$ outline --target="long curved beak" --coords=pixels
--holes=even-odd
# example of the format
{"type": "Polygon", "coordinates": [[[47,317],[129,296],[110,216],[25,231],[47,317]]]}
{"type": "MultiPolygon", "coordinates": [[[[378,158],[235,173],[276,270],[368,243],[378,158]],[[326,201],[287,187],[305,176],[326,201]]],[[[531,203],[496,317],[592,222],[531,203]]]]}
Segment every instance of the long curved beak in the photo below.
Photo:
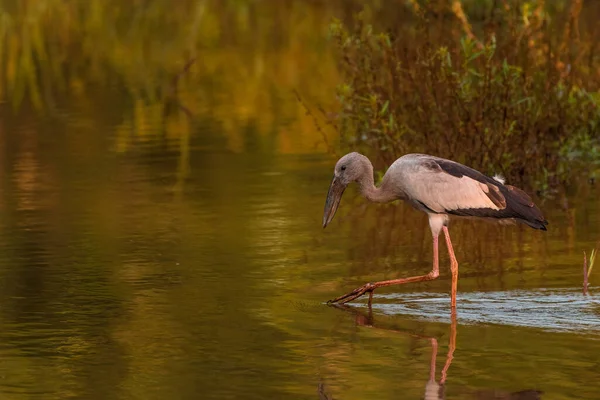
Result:
{"type": "Polygon", "coordinates": [[[341,199],[346,186],[334,177],[331,182],[328,192],[325,204],[323,220],[323,229],[330,223],[333,218],[335,214],[341,199]]]}

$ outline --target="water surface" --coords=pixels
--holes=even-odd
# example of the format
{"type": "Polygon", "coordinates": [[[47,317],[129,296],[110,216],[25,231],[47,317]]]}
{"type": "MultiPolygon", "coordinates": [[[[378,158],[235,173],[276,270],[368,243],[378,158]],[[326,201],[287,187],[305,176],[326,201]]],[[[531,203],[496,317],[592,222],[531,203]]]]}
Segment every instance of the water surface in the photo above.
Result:
{"type": "Polygon", "coordinates": [[[335,159],[325,153],[321,135],[291,91],[298,87],[310,100],[332,102],[336,74],[324,44],[328,18],[334,12],[302,8],[291,8],[293,33],[273,40],[270,29],[262,33],[267,48],[244,41],[208,51],[193,74],[201,74],[201,90],[180,93],[185,106],[167,111],[113,83],[86,86],[81,92],[58,98],[52,109],[38,109],[27,104],[17,110],[3,103],[0,132],[0,392],[5,399],[366,399],[418,399],[440,382],[446,365],[443,395],[446,399],[490,398],[599,399],[600,310],[596,270],[591,277],[591,297],[581,295],[583,250],[589,252],[600,238],[600,188],[583,181],[549,199],[536,199],[550,222],[548,232],[465,221],[453,223],[450,230],[460,265],[458,308],[454,323],[449,308],[450,277],[445,247],[441,247],[441,277],[436,281],[377,290],[371,314],[361,299],[344,308],[329,307],[323,302],[368,281],[424,274],[431,269],[431,239],[426,216],[403,204],[369,205],[350,187],[333,222],[325,231],[321,226],[323,206],[335,159]]]}

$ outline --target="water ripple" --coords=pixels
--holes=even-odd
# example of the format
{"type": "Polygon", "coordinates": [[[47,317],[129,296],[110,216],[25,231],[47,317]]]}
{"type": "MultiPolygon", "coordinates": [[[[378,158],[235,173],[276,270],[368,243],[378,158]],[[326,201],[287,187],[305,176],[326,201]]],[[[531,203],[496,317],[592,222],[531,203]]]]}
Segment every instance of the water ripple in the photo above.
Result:
{"type": "MultiPolygon", "coordinates": [[[[600,298],[592,296],[583,296],[580,290],[566,288],[564,289],[549,289],[459,293],[457,297],[457,310],[459,321],[466,324],[492,324],[539,328],[546,330],[600,335],[600,298]]],[[[449,301],[448,296],[437,293],[420,292],[420,293],[386,294],[378,295],[372,308],[389,315],[409,315],[428,320],[448,322],[450,315],[449,301]],[[392,303],[381,303],[382,299],[396,301],[392,303]]]]}

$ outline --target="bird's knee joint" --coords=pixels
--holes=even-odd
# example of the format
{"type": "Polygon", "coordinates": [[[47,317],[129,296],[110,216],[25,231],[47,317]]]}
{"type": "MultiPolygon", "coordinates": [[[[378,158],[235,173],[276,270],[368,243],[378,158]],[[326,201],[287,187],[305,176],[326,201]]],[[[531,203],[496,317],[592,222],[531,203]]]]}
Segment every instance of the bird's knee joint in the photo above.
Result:
{"type": "Polygon", "coordinates": [[[428,275],[428,278],[433,279],[435,279],[439,277],[439,271],[432,270],[428,275]]]}

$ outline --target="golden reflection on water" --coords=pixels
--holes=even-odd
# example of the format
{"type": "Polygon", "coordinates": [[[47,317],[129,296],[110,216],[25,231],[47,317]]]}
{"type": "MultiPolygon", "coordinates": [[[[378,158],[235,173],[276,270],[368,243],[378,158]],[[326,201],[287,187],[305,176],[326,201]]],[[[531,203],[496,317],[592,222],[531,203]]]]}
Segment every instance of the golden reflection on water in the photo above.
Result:
{"type": "Polygon", "coordinates": [[[53,197],[53,193],[48,189],[52,186],[48,181],[51,177],[46,169],[40,166],[38,139],[34,130],[30,128],[21,130],[20,134],[22,139],[14,161],[14,179],[15,191],[18,193],[17,198],[17,210],[22,211],[34,211],[43,209],[51,204],[53,197]]]}
{"type": "MultiPolygon", "coordinates": [[[[44,242],[42,249],[30,251],[16,239],[3,238],[3,282],[25,279],[5,293],[2,319],[7,366],[28,361],[31,353],[19,351],[24,337],[39,335],[39,327],[20,323],[19,299],[36,300],[28,306],[44,318],[67,319],[69,329],[57,324],[46,339],[32,342],[29,351],[41,353],[49,348],[65,357],[59,370],[39,365],[35,371],[44,375],[43,387],[46,392],[82,395],[97,386],[83,380],[87,370],[96,374],[98,385],[116,385],[118,391],[136,396],[198,393],[193,382],[202,381],[208,397],[243,396],[249,389],[266,396],[285,398],[314,393],[320,380],[332,398],[356,398],[375,393],[389,399],[402,392],[422,396],[430,371],[432,339],[405,339],[349,327],[344,314],[321,303],[356,282],[426,272],[431,261],[431,239],[425,216],[401,203],[384,206],[367,204],[350,189],[333,224],[323,231],[320,222],[330,171],[329,158],[282,157],[207,152],[190,147],[188,176],[181,180],[178,148],[168,156],[156,151],[163,145],[158,143],[138,153],[109,159],[109,163],[91,153],[92,163],[68,162],[78,166],[74,175],[72,168],[47,168],[47,181],[60,182],[60,197],[45,206],[50,211],[35,214],[36,226],[52,226],[50,236],[62,231],[62,239],[27,236],[28,243],[44,242]],[[22,265],[8,256],[13,248],[21,248],[22,265]],[[43,285],[36,291],[27,279],[38,276],[43,285]],[[233,369],[235,386],[222,382],[233,369]]],[[[522,226],[501,227],[467,221],[450,225],[462,269],[458,292],[579,285],[580,268],[574,268],[566,244],[567,233],[559,212],[550,202],[543,204],[554,229],[542,234],[522,226]]],[[[565,350],[587,363],[588,339],[517,328],[523,343],[505,341],[511,337],[511,327],[462,327],[459,313],[456,350],[446,378],[447,398],[474,393],[475,387],[496,388],[510,394],[529,386],[517,379],[518,388],[506,384],[513,368],[519,368],[526,378],[534,373],[525,360],[502,363],[502,357],[538,343],[539,358],[529,353],[536,364],[548,356],[558,367],[543,367],[552,373],[563,370],[559,359],[565,350]],[[481,369],[485,383],[472,378],[472,369],[481,369]]],[[[398,315],[392,323],[438,341],[438,354],[448,354],[448,325],[398,315]]],[[[593,237],[598,231],[593,199],[581,197],[572,204],[588,212],[591,223],[580,221],[573,227],[579,237],[593,237]]],[[[443,267],[440,281],[391,289],[380,294],[430,291],[449,292],[448,269],[443,267]]],[[[9,378],[26,388],[33,387],[26,375],[16,370],[9,378]]],[[[7,177],[12,183],[23,168],[17,164],[7,177]]],[[[438,356],[437,383],[444,363],[438,356]]],[[[573,379],[573,373],[565,373],[561,380],[573,379]]],[[[376,294],[375,303],[387,301],[376,294]]],[[[374,320],[390,318],[374,314],[374,320]]]]}
{"type": "MultiPolygon", "coordinates": [[[[202,381],[210,397],[243,396],[250,388],[268,398],[314,394],[319,381],[333,398],[358,398],[375,393],[390,399],[402,392],[421,397],[430,373],[431,339],[403,339],[349,327],[338,310],[325,308],[322,302],[363,281],[418,274],[428,271],[431,261],[431,239],[425,216],[402,203],[383,206],[366,203],[350,188],[332,225],[323,231],[320,221],[333,161],[327,157],[275,156],[264,153],[242,155],[209,151],[191,141],[183,167],[179,142],[148,141],[146,146],[115,157],[109,140],[94,140],[95,146],[84,147],[80,136],[65,135],[70,147],[84,150],[65,158],[59,147],[38,143],[39,132],[33,131],[6,149],[15,159],[5,177],[16,189],[2,195],[6,220],[29,230],[22,238],[6,227],[2,236],[3,311],[1,316],[7,383],[20,385],[26,393],[37,384],[47,393],[79,396],[106,384],[133,396],[197,392],[193,382],[202,381]],[[25,304],[37,317],[56,325],[40,339],[41,326],[24,323],[31,315],[21,309],[25,304]],[[60,353],[61,365],[54,369],[51,355],[45,364],[35,364],[31,356],[60,353]],[[235,386],[222,383],[233,368],[235,386]],[[97,376],[95,385],[82,378],[89,372],[97,376]]],[[[595,189],[584,185],[568,206],[579,211],[570,220],[553,199],[540,203],[552,225],[546,234],[520,226],[503,227],[470,221],[458,221],[450,225],[460,265],[459,293],[580,286],[579,250],[592,246],[600,232],[595,189]]],[[[505,326],[462,326],[459,312],[456,351],[445,384],[448,400],[492,387],[509,394],[528,388],[527,378],[552,394],[562,390],[536,373],[559,374],[559,382],[591,381],[595,370],[566,369],[565,364],[577,360],[587,367],[595,346],[588,337],[505,326]],[[531,348],[524,358],[510,358],[531,348]],[[521,371],[522,379],[513,378],[514,369],[521,371]]],[[[397,315],[392,323],[438,341],[438,354],[447,354],[449,325],[397,315]]],[[[442,278],[432,283],[394,288],[376,294],[375,303],[390,301],[383,295],[410,293],[417,296],[425,290],[447,295],[450,283],[446,256],[442,250],[442,278]]],[[[437,383],[444,362],[437,358],[437,383]]]]}

